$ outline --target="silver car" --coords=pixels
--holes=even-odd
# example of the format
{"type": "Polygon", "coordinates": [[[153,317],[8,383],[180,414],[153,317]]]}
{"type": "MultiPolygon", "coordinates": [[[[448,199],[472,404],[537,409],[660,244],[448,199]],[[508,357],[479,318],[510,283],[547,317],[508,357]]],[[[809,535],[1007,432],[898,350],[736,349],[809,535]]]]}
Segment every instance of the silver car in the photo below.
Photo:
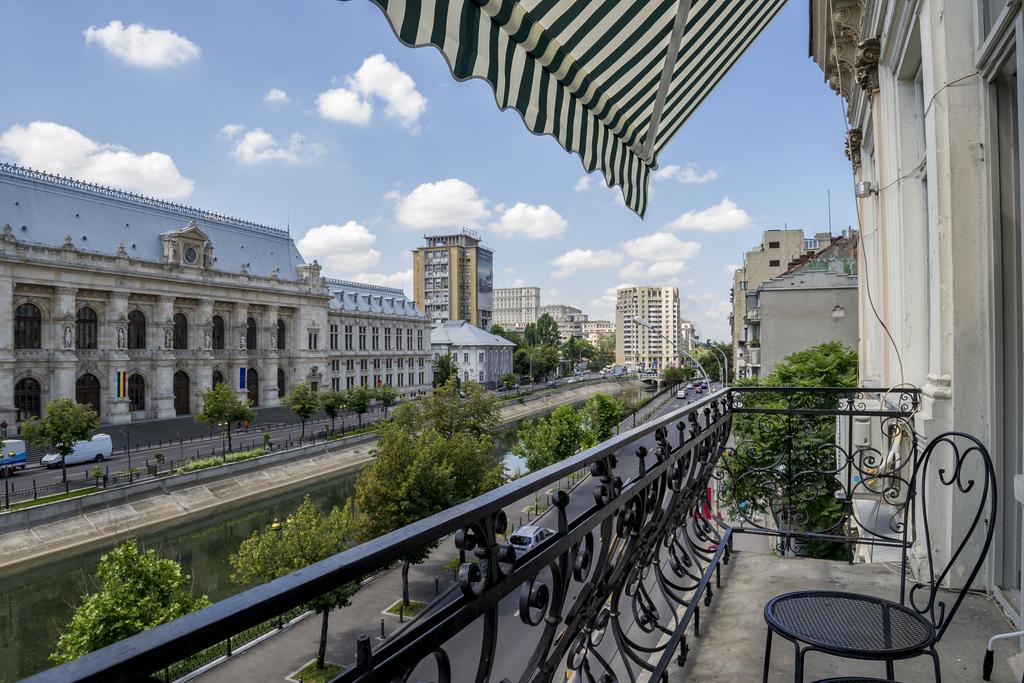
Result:
{"type": "Polygon", "coordinates": [[[555,531],[548,528],[536,526],[522,526],[513,533],[509,538],[509,544],[514,548],[517,559],[524,556],[537,546],[555,534],[555,531]]]}

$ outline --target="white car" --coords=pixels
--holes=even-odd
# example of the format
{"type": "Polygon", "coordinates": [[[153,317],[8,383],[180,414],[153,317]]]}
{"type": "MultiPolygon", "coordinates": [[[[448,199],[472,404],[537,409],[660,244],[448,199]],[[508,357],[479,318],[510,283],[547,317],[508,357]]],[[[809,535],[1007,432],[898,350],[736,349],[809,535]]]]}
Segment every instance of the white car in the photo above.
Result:
{"type": "Polygon", "coordinates": [[[547,528],[536,526],[522,526],[513,533],[509,538],[509,545],[513,547],[517,558],[523,557],[525,555],[541,543],[555,534],[553,530],[547,528]]]}
{"type": "MultiPolygon", "coordinates": [[[[112,441],[110,436],[106,434],[96,434],[91,439],[77,442],[73,452],[65,458],[65,464],[70,465],[91,462],[101,462],[106,457],[112,457],[112,441]]],[[[49,453],[42,458],[41,463],[48,468],[56,468],[61,466],[61,458],[59,454],[49,453]]]]}
{"type": "Polygon", "coordinates": [[[687,398],[687,392],[685,389],[681,389],[677,391],[676,396],[677,399],[683,399],[687,398]]]}

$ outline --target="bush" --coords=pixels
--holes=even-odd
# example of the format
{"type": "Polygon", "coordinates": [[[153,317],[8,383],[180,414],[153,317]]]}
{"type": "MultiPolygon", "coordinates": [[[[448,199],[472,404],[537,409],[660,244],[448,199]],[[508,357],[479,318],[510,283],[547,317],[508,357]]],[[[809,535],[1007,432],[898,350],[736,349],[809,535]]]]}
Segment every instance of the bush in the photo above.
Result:
{"type": "Polygon", "coordinates": [[[227,464],[246,460],[261,456],[266,454],[266,450],[262,448],[231,453],[223,458],[215,457],[211,457],[193,460],[182,466],[174,469],[175,474],[191,472],[227,464]]]}

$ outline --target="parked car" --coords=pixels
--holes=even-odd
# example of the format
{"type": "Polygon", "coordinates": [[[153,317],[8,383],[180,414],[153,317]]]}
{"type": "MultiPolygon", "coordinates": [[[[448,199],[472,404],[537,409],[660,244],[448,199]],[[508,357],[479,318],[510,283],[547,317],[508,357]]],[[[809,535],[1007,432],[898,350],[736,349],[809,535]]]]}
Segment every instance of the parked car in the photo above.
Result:
{"type": "MultiPolygon", "coordinates": [[[[96,434],[91,439],[77,442],[72,453],[65,458],[65,464],[70,465],[91,462],[101,462],[106,457],[112,457],[112,441],[110,436],[106,434],[96,434]]],[[[61,458],[59,454],[49,453],[42,458],[42,464],[49,468],[56,468],[61,466],[61,458]]]]}
{"type": "Polygon", "coordinates": [[[554,531],[548,528],[536,526],[522,526],[513,533],[509,538],[509,544],[514,548],[517,558],[522,557],[548,538],[554,535],[554,531]]]}
{"type": "Polygon", "coordinates": [[[548,381],[545,386],[549,388],[551,388],[556,386],[556,382],[554,381],[548,381]]]}
{"type": "Polygon", "coordinates": [[[0,470],[12,471],[16,469],[24,470],[26,466],[26,448],[24,440],[12,439],[7,439],[2,441],[2,451],[0,451],[0,470]]]}

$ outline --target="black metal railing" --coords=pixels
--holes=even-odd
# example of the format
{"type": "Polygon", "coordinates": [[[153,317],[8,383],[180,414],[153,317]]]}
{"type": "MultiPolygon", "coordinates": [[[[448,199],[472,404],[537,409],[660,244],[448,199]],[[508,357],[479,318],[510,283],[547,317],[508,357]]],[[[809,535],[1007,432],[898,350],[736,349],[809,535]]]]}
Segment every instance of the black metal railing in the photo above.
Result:
{"type": "Polygon", "coordinates": [[[363,635],[355,646],[355,661],[336,680],[344,682],[390,680],[553,680],[567,669],[585,681],[659,679],[674,662],[685,662],[688,634],[699,635],[701,607],[710,604],[720,587],[720,564],[728,564],[734,532],[776,534],[783,550],[814,542],[905,544],[909,538],[901,516],[904,457],[917,457],[912,421],[918,398],[915,390],[742,388],[724,390],[458,506],[34,677],[35,681],[130,680],[159,671],[343,585],[382,570],[415,549],[443,541],[460,550],[457,596],[430,606],[409,625],[380,644],[363,635]],[[508,524],[505,508],[541,494],[584,468],[592,480],[552,494],[557,533],[523,558],[500,539],[508,524]],[[859,518],[857,500],[877,496],[893,519],[882,528],[859,518]],[[808,513],[811,498],[830,502],[822,529],[808,513]],[[773,440],[766,447],[752,441],[759,436],[773,440]],[[530,638],[526,656],[518,645],[530,638]],[[886,459],[899,452],[899,463],[886,459]]]}

